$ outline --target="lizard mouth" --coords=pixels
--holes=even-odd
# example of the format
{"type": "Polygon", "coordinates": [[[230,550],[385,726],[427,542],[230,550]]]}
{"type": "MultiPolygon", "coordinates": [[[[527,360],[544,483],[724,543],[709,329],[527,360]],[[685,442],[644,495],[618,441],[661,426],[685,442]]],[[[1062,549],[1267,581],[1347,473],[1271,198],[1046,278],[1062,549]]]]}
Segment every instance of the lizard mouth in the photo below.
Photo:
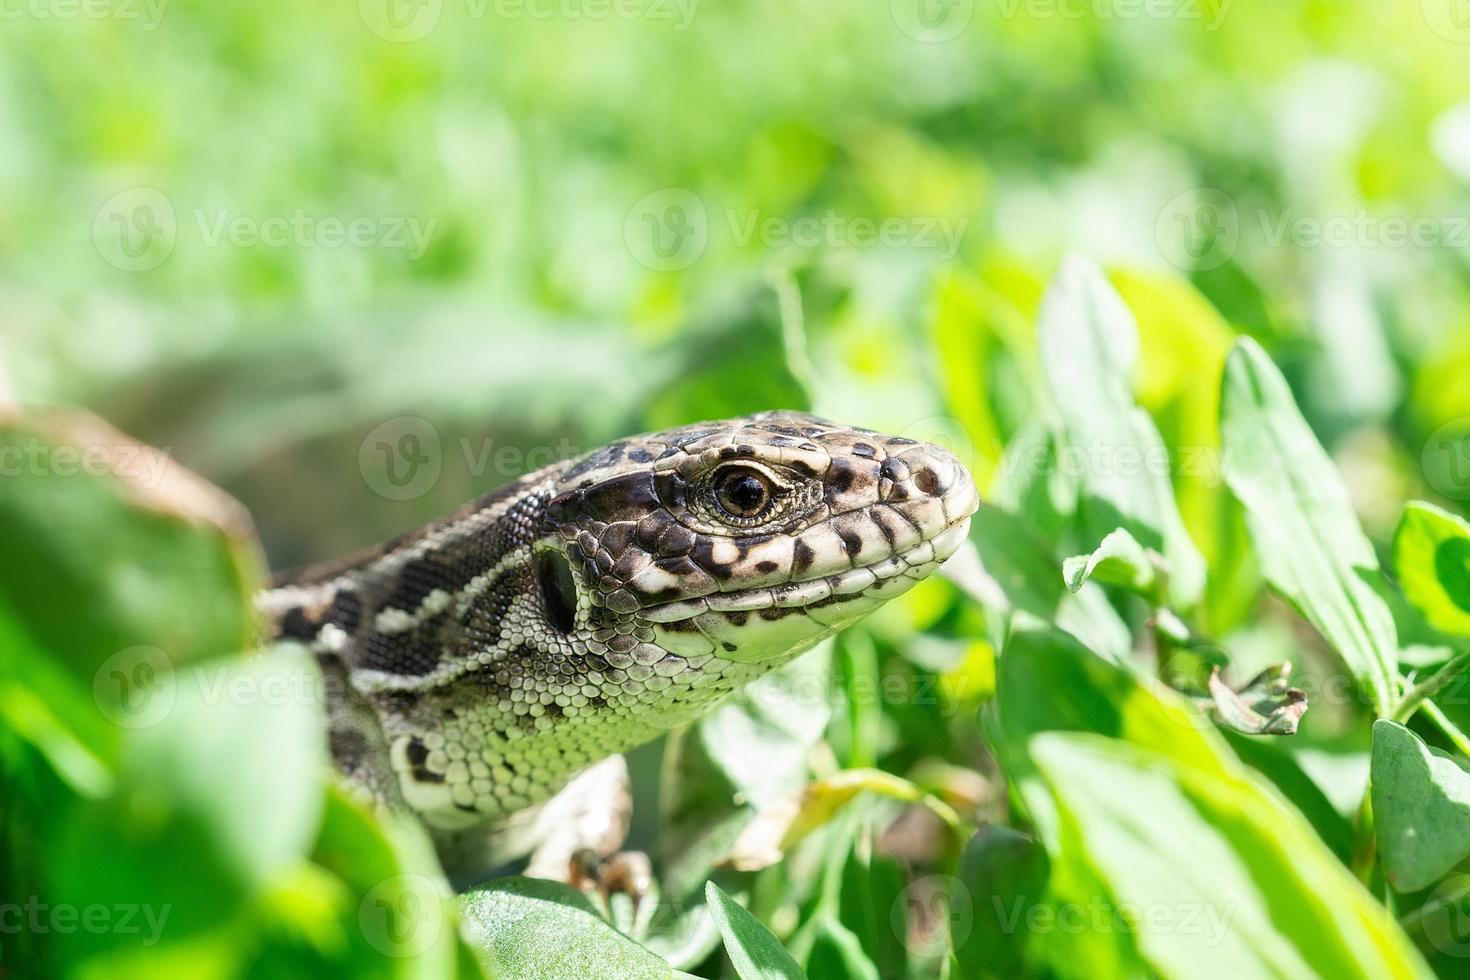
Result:
{"type": "Polygon", "coordinates": [[[948,524],[941,530],[912,547],[866,564],[783,584],[715,593],[697,598],[659,603],[640,610],[639,617],[653,624],[666,624],[692,619],[706,613],[749,613],[770,610],[811,611],[862,599],[885,601],[900,594],[930,574],[957,551],[968,535],[970,516],[966,515],[948,524]]]}

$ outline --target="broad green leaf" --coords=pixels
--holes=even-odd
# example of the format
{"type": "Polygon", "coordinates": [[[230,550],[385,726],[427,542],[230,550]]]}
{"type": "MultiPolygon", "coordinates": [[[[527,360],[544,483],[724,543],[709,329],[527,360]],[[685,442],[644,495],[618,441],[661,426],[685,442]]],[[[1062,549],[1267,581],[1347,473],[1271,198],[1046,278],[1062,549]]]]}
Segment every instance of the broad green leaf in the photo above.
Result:
{"type": "Polygon", "coordinates": [[[1053,545],[1059,543],[1074,520],[1078,493],[1075,475],[1064,470],[1058,458],[1058,446],[1054,426],[1039,418],[1030,418],[1014,435],[1006,446],[997,476],[990,489],[989,499],[998,507],[1017,515],[1053,545]]]}
{"type": "Polygon", "coordinates": [[[1447,633],[1470,636],[1470,522],[1428,503],[1414,501],[1407,505],[1394,538],[1394,568],[1403,594],[1433,627],[1447,633]]]}
{"type": "MultiPolygon", "coordinates": [[[[1324,843],[1346,864],[1352,858],[1354,843],[1352,826],[1281,740],[1246,736],[1226,731],[1226,739],[1238,757],[1267,779],[1305,816],[1324,843]]],[[[1362,793],[1360,789],[1353,805],[1361,801],[1362,793]]]]}
{"type": "MultiPolygon", "coordinates": [[[[1117,737],[1211,772],[1224,773],[1229,762],[1208,719],[1184,699],[1129,665],[1110,662],[1057,629],[1015,631],[1002,654],[996,699],[986,711],[986,734],[1052,861],[1047,890],[1048,909],[1082,907],[1109,895],[1108,887],[1081,852],[1063,841],[1063,826],[1053,796],[1040,779],[1026,749],[1035,733],[1057,730],[1092,732],[1117,737]]],[[[1142,977],[1148,973],[1133,934],[1122,930],[1050,930],[1025,937],[1052,972],[1064,977],[1142,977]]]]}
{"type": "Polygon", "coordinates": [[[1100,540],[1117,527],[1125,527],[1139,543],[1162,554],[1168,564],[1168,599],[1181,609],[1193,606],[1201,597],[1206,577],[1203,559],[1184,527],[1172,490],[1170,457],[1153,422],[1135,403],[1132,384],[1140,343],[1131,313],[1101,273],[1084,259],[1071,257],[1064,261],[1043,302],[1038,329],[1043,368],[1067,438],[1061,451],[1064,462],[1075,457],[1081,493],[1080,512],[1092,540],[1100,540]]]}
{"type": "Polygon", "coordinates": [[[1037,841],[1011,828],[998,824],[985,827],[970,839],[962,856],[949,903],[950,910],[970,908],[973,923],[964,937],[955,937],[955,955],[965,977],[1006,979],[1025,974],[1030,933],[1023,927],[1045,896],[1050,867],[1045,850],[1037,841]]]}
{"type": "MultiPolygon", "coordinates": [[[[906,975],[908,957],[907,936],[903,928],[903,898],[907,884],[905,873],[898,861],[885,855],[868,853],[866,848],[852,847],[842,870],[837,921],[847,934],[855,938],[863,961],[875,967],[877,974],[885,977],[906,975]]],[[[819,976],[828,975],[812,966],[825,940],[819,931],[807,960],[807,971],[819,976]]],[[[846,942],[837,936],[828,936],[828,944],[846,942]]]]}
{"type": "MultiPolygon", "coordinates": [[[[1037,533],[1017,517],[983,502],[971,525],[971,540],[976,548],[983,570],[999,588],[1000,596],[987,595],[974,587],[966,590],[990,607],[1014,620],[1019,612],[1035,621],[1057,624],[1101,653],[1119,659],[1127,658],[1133,641],[1130,632],[1097,585],[1085,583],[1074,596],[1066,588],[1060,564],[1037,533]]],[[[958,557],[950,568],[957,572],[963,568],[958,557]]]]}
{"type": "Polygon", "coordinates": [[[602,980],[609,977],[648,980],[673,976],[669,964],[619,933],[598,916],[586,898],[566,884],[530,878],[506,878],[493,881],[461,896],[458,903],[465,937],[479,955],[488,976],[501,980],[535,980],[546,976],[568,980],[602,980]]]}
{"type": "Polygon", "coordinates": [[[1420,738],[1399,723],[1382,718],[1373,725],[1372,774],[1372,801],[1376,832],[1385,874],[1399,892],[1413,892],[1430,886],[1470,855],[1470,775],[1451,759],[1435,756],[1420,738]]]}
{"type": "Polygon", "coordinates": [[[120,729],[105,718],[69,672],[34,642],[0,597],[0,710],[0,734],[7,730],[36,748],[59,777],[76,792],[97,797],[110,791],[120,729]]]}
{"type": "Polygon", "coordinates": [[[822,919],[815,931],[812,948],[807,960],[807,969],[810,975],[817,977],[842,977],[851,980],[880,980],[879,970],[867,956],[857,935],[847,928],[839,921],[827,917],[822,919]]]}
{"type": "Polygon", "coordinates": [[[1107,534],[1091,553],[1068,558],[1063,561],[1063,576],[1069,590],[1075,594],[1089,578],[1146,595],[1155,579],[1154,563],[1145,549],[1124,527],[1107,534]]]}
{"type": "Polygon", "coordinates": [[[804,980],[805,975],[777,939],[765,926],[712,881],[706,884],[706,899],[723,938],[726,952],[741,980],[804,980]]]}
{"type": "Polygon", "coordinates": [[[0,455],[29,461],[0,482],[0,596],[34,639],[90,688],[111,657],[140,645],[156,648],[172,663],[241,652],[253,645],[255,622],[249,596],[262,579],[263,567],[247,514],[232,499],[172,462],[165,451],[135,443],[93,417],[80,414],[38,413],[21,418],[0,419],[0,455]]]}
{"type": "MultiPolygon", "coordinates": [[[[126,733],[115,795],[81,802],[73,811],[58,815],[49,838],[51,888],[57,902],[135,902],[149,895],[166,921],[167,938],[182,938],[225,921],[244,903],[266,892],[296,867],[311,847],[322,811],[321,779],[326,767],[320,673],[302,650],[284,648],[263,657],[201,665],[168,677],[152,704],[148,725],[126,733]]],[[[78,947],[119,946],[129,937],[105,932],[86,935],[78,947]]]]}
{"type": "Polygon", "coordinates": [[[1429,970],[1393,919],[1322,845],[1304,819],[1250,781],[1181,763],[1164,754],[1093,735],[1045,733],[1034,738],[1029,751],[1057,803],[1065,842],[1085,857],[1107,883],[1112,897],[1095,913],[1102,928],[1129,929],[1152,969],[1162,976],[1186,978],[1281,976],[1352,978],[1429,977],[1429,970]]]}
{"type": "Polygon", "coordinates": [[[1397,636],[1391,612],[1383,597],[1385,587],[1376,556],[1354,513],[1343,480],[1301,415],[1280,372],[1254,340],[1240,340],[1228,361],[1222,396],[1222,420],[1226,481],[1246,510],[1251,535],[1267,581],[1302,613],[1338,651],[1357,680],[1367,687],[1378,714],[1388,714],[1396,700],[1397,636]]]}
{"type": "Polygon", "coordinates": [[[1224,771],[1228,755],[1210,721],[1186,699],[1129,665],[1112,663],[1078,643],[1074,638],[1058,630],[1026,630],[1013,633],[1001,657],[995,711],[1001,743],[997,748],[1013,779],[1027,772],[1024,746],[1036,733],[1053,730],[1083,731],[1106,735],[1161,752],[1211,771],[1224,771]]]}
{"type": "Polygon", "coordinates": [[[461,961],[458,975],[464,980],[483,975],[471,952],[469,965],[462,961],[469,950],[459,932],[459,915],[426,831],[413,819],[372,813],[336,785],[329,785],[320,828],[311,858],[316,866],[334,877],[346,894],[339,911],[346,948],[337,953],[355,975],[387,975],[404,980],[429,980],[449,976],[459,946],[461,961]]]}

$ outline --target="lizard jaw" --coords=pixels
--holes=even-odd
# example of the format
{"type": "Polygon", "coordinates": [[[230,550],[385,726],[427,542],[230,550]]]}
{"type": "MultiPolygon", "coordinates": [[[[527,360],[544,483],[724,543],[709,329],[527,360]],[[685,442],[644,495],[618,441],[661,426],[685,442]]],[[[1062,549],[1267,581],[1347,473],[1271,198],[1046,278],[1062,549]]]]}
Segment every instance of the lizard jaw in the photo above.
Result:
{"type": "Polygon", "coordinates": [[[914,547],[868,564],[791,583],[711,594],[700,598],[662,603],[640,611],[640,618],[650,623],[663,624],[686,621],[708,612],[759,612],[763,610],[807,610],[825,603],[837,604],[862,598],[875,598],[884,601],[898,595],[931,573],[955,552],[967,537],[970,519],[967,515],[914,547]]]}

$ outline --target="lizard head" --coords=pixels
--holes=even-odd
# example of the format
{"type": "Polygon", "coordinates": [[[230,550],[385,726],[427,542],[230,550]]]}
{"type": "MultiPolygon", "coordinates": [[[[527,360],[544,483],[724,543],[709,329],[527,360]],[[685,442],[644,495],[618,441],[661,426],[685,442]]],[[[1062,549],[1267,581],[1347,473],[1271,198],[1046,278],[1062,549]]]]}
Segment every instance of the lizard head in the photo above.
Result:
{"type": "Polygon", "coordinates": [[[550,621],[579,634],[614,667],[653,676],[722,661],[757,665],[793,654],[868,613],[930,574],[961,545],[978,502],[975,485],[961,462],[935,445],[837,425],[802,413],[772,412],[726,422],[699,424],[621,441],[585,457],[564,471],[545,510],[552,530],[537,549],[537,573],[550,621]]]}

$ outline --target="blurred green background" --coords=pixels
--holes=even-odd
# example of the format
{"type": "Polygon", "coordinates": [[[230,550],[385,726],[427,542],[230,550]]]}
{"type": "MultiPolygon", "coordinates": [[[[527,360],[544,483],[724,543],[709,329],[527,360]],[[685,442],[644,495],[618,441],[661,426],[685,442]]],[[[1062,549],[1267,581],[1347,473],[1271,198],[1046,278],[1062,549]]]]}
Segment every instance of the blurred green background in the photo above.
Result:
{"type": "MultiPolygon", "coordinates": [[[[1138,318],[1143,355],[1135,387],[1170,448],[1181,512],[1211,571],[1194,626],[1230,649],[1240,680],[1268,661],[1293,660],[1315,701],[1291,754],[1331,798],[1329,844],[1344,857],[1367,772],[1367,727],[1351,696],[1311,687],[1314,666],[1331,677],[1331,657],[1264,593],[1239,509],[1220,482],[1217,380],[1235,337],[1256,337],[1282,367],[1305,414],[1343,473],[1366,531],[1382,547],[1411,496],[1464,513],[1470,492],[1470,16],[1462,0],[871,0],[344,0],[328,5],[233,7],[190,0],[0,0],[0,371],[21,403],[83,405],[225,488],[248,507],[275,568],[327,558],[415,526],[528,469],[632,431],[774,407],[809,408],[845,422],[942,442],[968,460],[984,493],[1044,531],[1046,561],[1090,548],[1050,507],[1027,463],[1047,437],[1034,325],[1043,287],[1069,251],[1098,261],[1138,318]],[[395,467],[418,459],[406,484],[395,467]]],[[[813,714],[838,767],[880,766],[934,790],[976,819],[1001,818],[1007,802],[974,712],[995,690],[994,628],[935,582],[837,644],[838,683],[890,675],[938,684],[943,717],[905,703],[813,714]]],[[[789,932],[774,885],[753,886],[769,926],[789,932]]],[[[1399,632],[1407,648],[1441,641],[1406,615],[1399,632]]],[[[658,748],[634,758],[640,786],[651,791],[658,748]]],[[[647,808],[634,842],[651,842],[659,812],[647,808]]],[[[1122,616],[1138,629],[1147,611],[1123,601],[1122,616]]],[[[1464,691],[1445,711],[1470,722],[1464,691]]]]}
{"type": "Polygon", "coordinates": [[[312,559],[399,529],[514,474],[506,461],[466,465],[459,443],[586,448],[627,429],[791,401],[763,356],[784,281],[803,312],[815,407],[846,421],[897,430],[956,416],[982,479],[1029,408],[1012,349],[1026,347],[1040,287],[1065,250],[1079,250],[1118,272],[1145,331],[1144,402],[1179,421],[1171,442],[1211,442],[1192,430],[1233,330],[1259,336],[1286,367],[1317,430],[1355,468],[1370,529],[1389,526],[1434,434],[1470,413],[1470,195],[1470,30],[1452,0],[1282,2],[1250,6],[1214,0],[896,0],[880,3],[611,0],[364,0],[323,5],[230,8],[188,0],[20,0],[6,7],[0,49],[0,337],[13,386],[22,401],[88,405],[241,496],[261,523],[276,564],[312,559]],[[336,479],[373,426],[404,414],[444,425],[445,473],[430,496],[395,503],[336,479]],[[981,359],[982,404],[957,413],[943,363],[948,355],[981,359]],[[958,352],[934,346],[944,286],[980,341],[958,352]],[[1224,315],[1181,330],[1166,309],[1196,304],[1187,280],[1224,315]],[[694,365],[716,368],[712,393],[673,395],[694,365]]]}

